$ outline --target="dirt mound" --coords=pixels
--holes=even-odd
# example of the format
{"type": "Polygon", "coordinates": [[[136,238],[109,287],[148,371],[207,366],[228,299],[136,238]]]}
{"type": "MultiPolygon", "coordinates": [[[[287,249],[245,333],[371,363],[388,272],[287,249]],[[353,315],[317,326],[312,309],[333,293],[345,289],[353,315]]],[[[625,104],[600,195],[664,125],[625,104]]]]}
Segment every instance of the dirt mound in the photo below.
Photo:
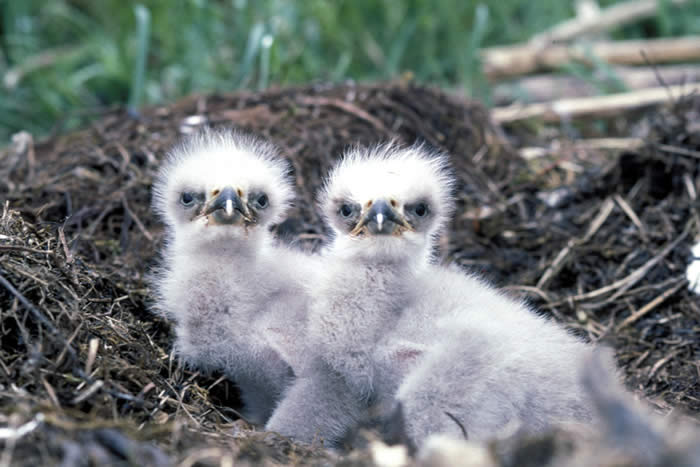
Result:
{"type": "Polygon", "coordinates": [[[3,424],[23,431],[23,436],[5,442],[4,456],[19,464],[152,463],[216,463],[223,459],[286,463],[333,462],[328,454],[317,448],[306,449],[270,435],[252,432],[235,416],[238,403],[234,385],[217,375],[200,375],[183,368],[170,353],[169,325],[148,313],[149,293],[144,279],[163,235],[150,210],[150,184],[167,149],[181,136],[203,124],[235,126],[272,139],[292,163],[300,197],[289,219],[278,227],[280,235],[314,248],[326,235],[313,204],[314,194],[331,163],[347,146],[395,139],[409,143],[419,140],[449,152],[460,183],[456,193],[459,205],[452,228],[442,243],[443,258],[482,272],[515,293],[526,293],[533,303],[591,339],[610,339],[632,386],[654,398],[658,405],[700,412],[697,333],[700,328],[698,301],[687,289],[684,274],[690,247],[699,230],[697,201],[700,131],[696,123],[700,99],[688,99],[661,113],[629,120],[628,128],[643,128],[645,147],[594,163],[574,153],[528,162],[516,155],[480,105],[454,99],[438,91],[408,84],[303,87],[248,94],[195,96],[166,107],[148,109],[138,116],[116,111],[95,122],[90,128],[35,144],[24,134],[0,155],[0,199],[4,200],[0,228],[0,401],[3,424]]]}

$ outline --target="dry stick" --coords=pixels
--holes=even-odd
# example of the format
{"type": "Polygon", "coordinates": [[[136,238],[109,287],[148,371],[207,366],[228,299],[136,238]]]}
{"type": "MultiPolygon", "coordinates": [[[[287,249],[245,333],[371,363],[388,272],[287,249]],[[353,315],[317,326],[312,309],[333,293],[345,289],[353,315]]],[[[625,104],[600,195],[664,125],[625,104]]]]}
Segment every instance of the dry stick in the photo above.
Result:
{"type": "Polygon", "coordinates": [[[615,201],[635,225],[637,228],[644,242],[648,242],[649,238],[646,229],[639,218],[631,207],[624,198],[617,194],[613,196],[615,201]]]}
{"type": "Polygon", "coordinates": [[[674,154],[678,154],[700,159],[700,151],[695,151],[686,149],[681,147],[677,147],[669,145],[659,144],[661,145],[657,145],[657,148],[662,151],[674,154]]]}
{"type": "Polygon", "coordinates": [[[50,334],[58,337],[60,334],[58,330],[51,322],[51,321],[47,318],[3,276],[0,271],[0,285],[4,286],[7,290],[19,300],[22,304],[34,317],[40,323],[49,330],[50,334]]]}
{"type": "Polygon", "coordinates": [[[13,149],[18,154],[22,154],[26,157],[28,169],[26,179],[28,182],[33,179],[36,165],[36,160],[34,142],[32,134],[26,131],[21,131],[12,136],[13,149]]]}
{"type": "Polygon", "coordinates": [[[520,105],[493,108],[491,112],[493,120],[501,124],[534,118],[549,122],[558,122],[564,119],[569,119],[585,117],[601,117],[618,115],[623,112],[643,107],[661,104],[669,101],[669,93],[675,97],[696,93],[700,93],[700,83],[691,83],[693,84],[651,88],[638,91],[586,98],[563,99],[547,103],[538,103],[524,106],[520,105]]]}
{"type": "Polygon", "coordinates": [[[321,97],[299,97],[295,100],[302,104],[312,106],[330,106],[335,107],[368,122],[376,128],[376,129],[388,134],[390,133],[381,120],[380,120],[358,107],[349,102],[338,99],[321,97]]]}
{"type": "Polygon", "coordinates": [[[546,302],[552,302],[552,301],[548,294],[542,290],[536,287],[523,285],[509,285],[508,286],[504,286],[501,290],[507,291],[505,290],[521,291],[526,293],[535,294],[542,298],[546,302]]]}
{"type": "Polygon", "coordinates": [[[63,359],[66,354],[72,351],[72,343],[78,335],[83,326],[86,321],[81,321],[70,336],[65,342],[62,350],[59,354],[55,361],[55,366],[59,367],[63,359]]]}
{"type": "Polygon", "coordinates": [[[63,248],[67,264],[71,264],[75,261],[71,251],[67,244],[64,231],[64,227],[62,226],[58,228],[59,239],[63,248]]]}
{"type": "Polygon", "coordinates": [[[689,232],[687,227],[677,240],[663,250],[654,258],[647,263],[639,270],[629,276],[630,278],[629,282],[624,284],[610,297],[609,301],[614,301],[636,284],[640,280],[644,277],[651,268],[660,262],[662,258],[672,251],[689,232]]]}
{"type": "Polygon", "coordinates": [[[23,246],[21,245],[0,245],[0,251],[6,250],[9,251],[15,250],[18,251],[23,251],[32,253],[43,254],[53,254],[55,250],[41,250],[23,246]]]}
{"type": "Polygon", "coordinates": [[[628,317],[615,328],[615,332],[618,332],[625,327],[637,321],[673,295],[684,286],[688,282],[683,278],[675,285],[668,289],[648,303],[628,317]]]}
{"type": "Polygon", "coordinates": [[[140,219],[130,207],[127,201],[125,194],[122,194],[122,203],[125,210],[129,215],[142,233],[149,241],[153,242],[153,237],[151,233],[147,230],[145,226],[140,219]]]}
{"type": "MultiPolygon", "coordinates": [[[[2,285],[22,303],[22,304],[34,317],[40,323],[49,330],[50,335],[59,342],[64,345],[63,354],[64,352],[69,354],[73,362],[78,362],[78,356],[76,352],[72,347],[69,341],[65,339],[57,328],[25,297],[0,273],[0,285],[2,285]]],[[[74,368],[74,371],[82,378],[88,381],[92,381],[91,377],[83,372],[82,369],[74,368]]]]}
{"type": "Polygon", "coordinates": [[[525,96],[524,100],[529,103],[550,101],[563,98],[588,97],[596,96],[601,94],[599,87],[594,82],[610,83],[614,79],[616,83],[621,83],[627,91],[637,90],[664,85],[677,85],[689,82],[700,82],[700,65],[669,65],[653,69],[649,67],[634,67],[616,66],[602,73],[595,72],[593,80],[561,74],[544,74],[526,77],[496,85],[493,91],[493,97],[496,105],[504,105],[509,104],[521,96],[525,96]]]}
{"type": "Polygon", "coordinates": [[[560,144],[555,147],[546,148],[540,147],[528,147],[522,148],[517,152],[521,157],[527,160],[535,159],[540,157],[570,154],[572,150],[577,151],[618,150],[635,150],[644,147],[646,143],[642,138],[592,138],[574,141],[569,144],[560,144]]]}
{"type": "Polygon", "coordinates": [[[601,207],[599,212],[590,225],[588,230],[582,239],[571,239],[568,243],[560,252],[552,263],[544,273],[536,285],[536,288],[541,289],[559,272],[565,263],[565,260],[574,248],[583,244],[590,240],[600,228],[611,213],[615,204],[611,198],[607,198],[601,207]]]}
{"type": "Polygon", "coordinates": [[[595,42],[591,44],[555,45],[543,48],[527,44],[522,44],[481,49],[481,58],[485,75],[491,80],[521,75],[545,69],[556,69],[573,61],[591,64],[591,57],[610,64],[619,65],[647,65],[647,60],[653,63],[691,62],[700,59],[700,36],[687,36],[678,38],[595,42]]]}
{"type": "MultiPolygon", "coordinates": [[[[630,0],[601,10],[597,16],[579,17],[562,22],[543,32],[532,37],[529,42],[534,45],[540,45],[548,42],[567,41],[582,35],[607,31],[624,24],[655,15],[659,9],[659,0],[630,0]]],[[[671,4],[678,5],[686,4],[688,0],[671,0],[671,4]]]]}
{"type": "MultiPolygon", "coordinates": [[[[179,463],[179,467],[191,467],[202,464],[204,460],[219,459],[221,465],[224,465],[223,458],[230,459],[230,451],[216,447],[209,447],[194,451],[186,457],[183,461],[179,463]]],[[[229,465],[235,465],[232,459],[229,465]]]]}
{"type": "Polygon", "coordinates": [[[687,191],[689,196],[692,201],[696,201],[697,197],[697,192],[695,187],[694,182],[691,178],[691,176],[688,172],[683,175],[683,180],[687,191]]]}
{"type": "MultiPolygon", "coordinates": [[[[78,355],[72,347],[70,342],[65,339],[57,328],[25,297],[3,276],[0,269],[0,285],[4,286],[8,291],[18,299],[27,310],[29,310],[36,320],[49,330],[51,336],[65,346],[61,354],[68,353],[74,362],[78,362],[78,355]]],[[[93,378],[85,374],[81,368],[75,367],[73,369],[78,376],[84,379],[89,383],[95,381],[93,378]]],[[[115,391],[109,390],[110,394],[116,395],[115,391]]],[[[93,390],[97,391],[101,385],[93,390]]],[[[59,356],[58,362],[63,357],[59,356]]],[[[89,397],[91,393],[84,396],[89,397]]],[[[96,385],[93,382],[93,387],[96,385]]]]}
{"type": "Polygon", "coordinates": [[[657,371],[682,351],[682,349],[678,349],[673,351],[663,358],[655,363],[652,367],[648,375],[649,381],[654,376],[657,371]]]}
{"type": "Polygon", "coordinates": [[[70,403],[72,405],[76,405],[84,401],[96,393],[104,385],[104,381],[100,380],[96,380],[84,391],[73,399],[70,403]]]}
{"type": "Polygon", "coordinates": [[[631,287],[644,277],[649,270],[657,264],[667,255],[689,234],[691,221],[679,236],[668,244],[655,256],[649,260],[641,267],[622,279],[616,281],[609,285],[593,291],[573,296],[568,299],[578,301],[598,297],[614,290],[619,289],[614,296],[615,298],[631,287]]]}
{"type": "Polygon", "coordinates": [[[54,406],[55,407],[60,409],[62,407],[61,406],[54,389],[53,388],[48,382],[45,378],[46,377],[42,376],[41,379],[42,384],[46,390],[48,395],[49,395],[49,398],[54,406]]]}
{"type": "Polygon", "coordinates": [[[88,356],[85,365],[85,373],[89,375],[92,371],[92,366],[94,365],[99,347],[100,340],[97,338],[93,338],[89,340],[89,345],[88,356]]]}

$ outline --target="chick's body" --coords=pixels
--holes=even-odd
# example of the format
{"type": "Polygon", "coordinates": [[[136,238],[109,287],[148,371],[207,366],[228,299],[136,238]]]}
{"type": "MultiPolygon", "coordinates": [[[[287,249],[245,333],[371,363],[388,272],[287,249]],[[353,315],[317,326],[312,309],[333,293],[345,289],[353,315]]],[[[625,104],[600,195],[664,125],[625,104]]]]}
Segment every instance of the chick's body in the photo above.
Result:
{"type": "Polygon", "coordinates": [[[593,407],[580,382],[580,367],[593,348],[521,303],[507,298],[484,282],[457,269],[435,266],[430,261],[435,239],[453,209],[449,193],[453,182],[446,172],[444,159],[415,147],[402,150],[392,146],[382,146],[372,150],[351,152],[331,173],[321,199],[323,211],[336,236],[325,255],[325,273],[309,292],[312,298],[308,319],[306,361],[295,369],[300,376],[273,415],[267,428],[309,442],[320,437],[334,445],[375,410],[388,419],[400,408],[403,412],[408,437],[419,446],[431,432],[463,437],[463,429],[471,440],[498,437],[511,427],[536,432],[555,422],[591,422],[593,407]]]}
{"type": "MultiPolygon", "coordinates": [[[[176,340],[175,347],[177,354],[190,365],[204,371],[221,370],[239,386],[244,405],[243,414],[249,420],[256,423],[265,422],[293,377],[292,369],[282,356],[267,343],[267,328],[286,325],[299,319],[306,307],[304,291],[294,277],[285,277],[278,268],[279,263],[270,261],[275,252],[272,246],[255,246],[248,242],[236,244],[223,240],[219,246],[215,243],[204,251],[195,251],[174,257],[169,274],[162,284],[163,307],[175,322],[176,340]]],[[[300,253],[288,253],[296,258],[295,269],[311,260],[300,253]]],[[[177,242],[173,242],[173,248],[178,248],[177,242]]]]}
{"type": "Polygon", "coordinates": [[[400,383],[395,400],[401,403],[409,438],[420,445],[433,433],[449,434],[461,438],[465,430],[469,440],[486,440],[510,434],[518,428],[534,434],[558,423],[591,423],[594,415],[593,404],[581,381],[582,364],[592,356],[593,347],[570,334],[558,324],[541,316],[521,303],[506,297],[481,280],[458,271],[432,266],[423,279],[424,298],[405,314],[407,319],[424,317],[424,327],[416,326],[414,321],[399,324],[394,332],[411,340],[428,342],[429,346],[418,362],[400,383]],[[436,316],[435,310],[442,310],[441,316],[436,316]]]}
{"type": "Polygon", "coordinates": [[[417,146],[405,149],[386,144],[367,151],[357,149],[349,153],[331,173],[321,197],[322,210],[336,237],[324,255],[324,273],[310,292],[312,298],[307,327],[307,357],[297,372],[301,377],[276,410],[267,428],[307,442],[320,438],[333,445],[340,441],[357,423],[367,416],[369,408],[381,397],[387,397],[385,387],[391,387],[401,363],[385,365],[386,372],[377,373],[376,347],[387,331],[394,327],[406,309],[416,298],[415,277],[429,261],[431,245],[451,208],[449,197],[450,184],[445,172],[444,159],[417,146]],[[301,428],[297,420],[311,420],[301,428]],[[311,392],[318,395],[312,399],[305,396],[311,392]],[[406,172],[413,177],[405,180],[406,172]]]}
{"type": "Polygon", "coordinates": [[[163,255],[162,269],[153,276],[158,298],[156,310],[174,322],[176,334],[175,351],[191,366],[206,371],[221,370],[239,386],[244,404],[243,413],[251,422],[264,423],[293,377],[293,370],[280,353],[269,345],[266,335],[267,329],[288,325],[289,321],[304,319],[307,295],[298,274],[292,272],[308,268],[307,279],[313,270],[314,258],[274,244],[268,226],[279,220],[293,195],[284,164],[277,158],[274,148],[261,141],[234,133],[209,131],[190,139],[172,152],[155,187],[154,204],[165,221],[168,235],[163,255]]]}

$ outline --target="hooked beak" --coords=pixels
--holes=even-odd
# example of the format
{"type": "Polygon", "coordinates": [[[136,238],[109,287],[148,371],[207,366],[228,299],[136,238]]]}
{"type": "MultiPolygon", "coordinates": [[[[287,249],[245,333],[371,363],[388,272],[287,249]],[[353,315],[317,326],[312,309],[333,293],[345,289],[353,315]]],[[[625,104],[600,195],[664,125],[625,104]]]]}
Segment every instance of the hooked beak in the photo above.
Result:
{"type": "Polygon", "coordinates": [[[405,218],[386,202],[383,200],[376,200],[371,207],[361,218],[355,227],[350,233],[352,235],[357,235],[364,230],[368,230],[372,235],[390,235],[394,234],[398,235],[407,230],[412,231],[413,227],[407,222],[405,218]]]}
{"type": "Polygon", "coordinates": [[[255,219],[251,215],[249,211],[235,190],[230,187],[226,187],[214,198],[206,205],[204,210],[200,216],[210,216],[215,223],[228,225],[238,223],[244,221],[247,223],[254,223],[255,219]]]}

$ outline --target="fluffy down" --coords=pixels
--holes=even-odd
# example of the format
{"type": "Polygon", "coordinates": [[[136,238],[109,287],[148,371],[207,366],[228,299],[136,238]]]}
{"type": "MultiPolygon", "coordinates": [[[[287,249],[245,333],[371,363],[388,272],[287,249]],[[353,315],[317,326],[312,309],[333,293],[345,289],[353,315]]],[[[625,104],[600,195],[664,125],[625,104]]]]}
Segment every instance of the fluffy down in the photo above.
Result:
{"type": "Polygon", "coordinates": [[[165,224],[167,236],[160,267],[153,275],[152,281],[156,294],[155,311],[174,322],[176,334],[175,349],[178,355],[191,366],[204,371],[221,370],[239,386],[244,404],[244,416],[252,422],[264,423],[294,376],[291,367],[268,342],[267,330],[304,322],[308,298],[300,280],[312,277],[316,270],[317,259],[275,244],[269,230],[270,226],[280,220],[292,200],[293,191],[285,161],[279,158],[274,147],[263,141],[234,132],[208,130],[190,138],[171,151],[154,186],[153,207],[165,224]]]}

